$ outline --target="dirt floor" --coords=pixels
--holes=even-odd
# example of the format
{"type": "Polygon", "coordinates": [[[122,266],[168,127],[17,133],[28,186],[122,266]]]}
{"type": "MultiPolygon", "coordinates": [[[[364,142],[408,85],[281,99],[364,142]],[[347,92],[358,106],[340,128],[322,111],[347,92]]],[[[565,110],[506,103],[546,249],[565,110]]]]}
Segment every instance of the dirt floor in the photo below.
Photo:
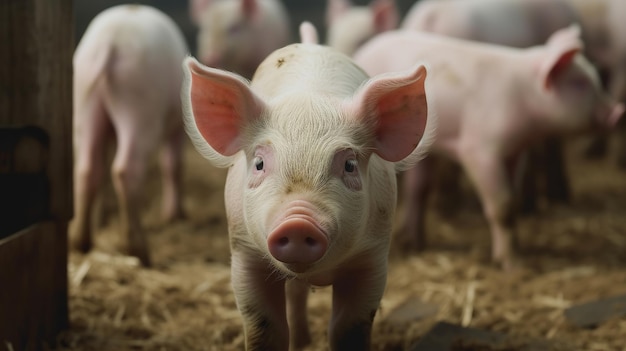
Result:
{"type": "MultiPolygon", "coordinates": [[[[428,216],[429,250],[404,258],[392,251],[387,288],[376,320],[372,338],[373,350],[408,350],[439,320],[518,336],[522,339],[548,339],[558,350],[626,350],[626,318],[614,318],[594,329],[582,329],[571,325],[562,312],[570,306],[604,297],[626,293],[626,173],[616,170],[612,157],[599,161],[588,161],[579,156],[580,144],[568,148],[568,164],[574,196],[570,205],[550,206],[543,204],[537,214],[521,218],[519,224],[523,268],[515,274],[508,274],[489,264],[487,257],[490,243],[486,224],[475,201],[463,201],[464,207],[454,216],[443,216],[433,209],[428,216]],[[397,307],[416,300],[430,307],[432,314],[418,320],[397,321],[389,318],[397,307]]],[[[230,285],[229,252],[222,194],[225,171],[211,166],[188,145],[185,152],[185,204],[189,218],[172,224],[161,223],[159,216],[159,179],[157,170],[147,185],[145,224],[148,232],[155,264],[152,269],[141,269],[135,259],[119,255],[114,248],[117,224],[114,200],[110,188],[103,199],[101,226],[96,238],[96,249],[87,256],[71,252],[69,267],[71,329],[59,337],[58,350],[243,350],[242,326],[230,285]]],[[[330,288],[316,288],[311,295],[309,305],[314,344],[307,350],[327,350],[326,329],[330,314],[330,288]]]]}

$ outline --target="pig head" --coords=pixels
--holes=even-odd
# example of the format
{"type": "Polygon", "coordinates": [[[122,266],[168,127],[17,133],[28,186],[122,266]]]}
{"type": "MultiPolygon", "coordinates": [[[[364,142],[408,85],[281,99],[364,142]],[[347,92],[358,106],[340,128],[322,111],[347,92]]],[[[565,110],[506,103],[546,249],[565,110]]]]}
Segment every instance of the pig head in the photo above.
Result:
{"type": "Polygon", "coordinates": [[[235,72],[249,79],[251,78],[259,63],[273,51],[289,43],[290,39],[289,22],[289,15],[280,0],[222,0],[213,2],[203,10],[199,23],[199,31],[197,39],[198,55],[201,62],[206,65],[235,72]]]}
{"type": "Polygon", "coordinates": [[[368,349],[372,322],[384,289],[392,220],[396,199],[395,165],[417,160],[424,152],[431,129],[424,86],[426,71],[421,64],[403,72],[370,78],[347,57],[326,47],[312,44],[294,44],[273,52],[259,67],[251,84],[236,74],[203,66],[191,57],[184,62],[186,80],[183,91],[186,130],[199,152],[216,166],[229,167],[225,195],[232,255],[232,281],[238,307],[243,317],[247,350],[282,350],[307,344],[310,340],[306,319],[306,300],[308,285],[334,285],[333,312],[329,335],[331,350],[368,349]]]}
{"type": "Polygon", "coordinates": [[[348,55],[353,54],[359,47],[376,34],[389,30],[395,29],[398,25],[399,19],[399,15],[395,0],[374,0],[367,6],[355,6],[348,0],[329,0],[327,3],[326,13],[327,33],[327,44],[333,48],[348,55]]]}

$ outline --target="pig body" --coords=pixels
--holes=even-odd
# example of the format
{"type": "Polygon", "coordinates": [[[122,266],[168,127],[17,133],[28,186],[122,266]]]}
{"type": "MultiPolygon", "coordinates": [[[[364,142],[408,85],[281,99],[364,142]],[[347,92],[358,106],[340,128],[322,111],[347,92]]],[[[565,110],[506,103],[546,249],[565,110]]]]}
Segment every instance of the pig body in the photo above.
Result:
{"type": "Polygon", "coordinates": [[[369,349],[372,322],[384,290],[392,220],[396,199],[395,164],[407,164],[423,153],[432,125],[427,119],[427,103],[424,87],[425,67],[417,66],[407,71],[371,79],[346,56],[321,45],[305,43],[290,45],[274,52],[260,65],[251,84],[233,73],[204,67],[191,58],[185,62],[186,81],[183,93],[186,129],[198,150],[217,166],[230,166],[225,187],[225,196],[232,256],[232,282],[238,307],[243,317],[247,350],[284,350],[300,347],[310,342],[306,313],[306,302],[309,285],[333,285],[333,314],[329,330],[330,350],[369,349]]]}
{"type": "Polygon", "coordinates": [[[173,21],[154,8],[138,5],[122,5],[105,10],[92,21],[74,53],[74,82],[73,89],[74,113],[73,124],[75,163],[75,186],[74,191],[76,212],[70,238],[72,245],[85,252],[92,246],[90,218],[95,198],[101,186],[107,147],[117,138],[117,147],[111,169],[112,177],[119,203],[122,229],[122,250],[139,258],[143,264],[150,265],[149,249],[140,224],[140,192],[150,157],[158,146],[164,144],[161,159],[161,168],[163,175],[163,214],[166,219],[173,219],[182,215],[180,192],[181,149],[184,135],[179,91],[182,80],[180,65],[187,51],[183,37],[173,21]]]}
{"type": "Polygon", "coordinates": [[[250,79],[260,62],[273,51],[289,43],[291,39],[290,31],[289,16],[280,0],[221,0],[212,2],[202,12],[199,24],[200,29],[197,40],[199,60],[206,65],[231,71],[250,79]]]}
{"type": "Polygon", "coordinates": [[[524,48],[542,44],[556,31],[579,21],[579,17],[574,8],[563,0],[425,0],[416,3],[409,11],[401,25],[401,29],[419,30],[444,35],[461,39],[471,40],[513,47],[524,48]]]}
{"type": "MultiPolygon", "coordinates": [[[[479,0],[425,0],[417,3],[410,9],[401,25],[402,29],[415,29],[470,40],[515,47],[524,48],[544,43],[552,33],[573,23],[580,23],[582,30],[582,38],[585,44],[585,54],[608,79],[607,85],[611,97],[626,102],[626,34],[626,25],[623,19],[626,14],[626,3],[621,0],[479,0]]],[[[618,141],[618,162],[626,168],[626,128],[619,128],[618,141]]],[[[594,140],[595,150],[589,152],[602,154],[606,147],[607,139],[606,135],[600,135],[594,140]]],[[[554,194],[556,200],[566,198],[568,191],[566,186],[563,190],[554,194]]],[[[566,178],[557,178],[557,182],[549,182],[552,188],[567,183],[566,178]]],[[[564,175],[563,170],[556,168],[557,173],[564,175]]]]}
{"type": "MultiPolygon", "coordinates": [[[[599,125],[614,123],[624,107],[612,103],[608,97],[602,94],[598,77],[591,64],[578,53],[581,47],[575,27],[556,32],[546,45],[524,50],[474,42],[414,31],[397,31],[379,35],[355,54],[355,61],[371,75],[403,69],[421,60],[431,63],[433,104],[439,120],[436,136],[432,148],[435,153],[444,154],[460,162],[477,190],[491,230],[493,259],[507,268],[513,266],[514,256],[512,245],[514,234],[513,191],[513,171],[521,153],[530,145],[551,135],[560,135],[591,130],[595,122],[599,125]]],[[[431,178],[430,156],[404,175],[407,197],[406,216],[399,240],[415,247],[424,242],[424,216],[426,195],[431,178]]]]}
{"type": "Polygon", "coordinates": [[[348,0],[331,0],[327,1],[326,20],[328,26],[327,35],[327,44],[333,48],[348,55],[352,55],[358,47],[375,35],[385,31],[394,29],[398,26],[399,16],[395,0],[374,0],[367,6],[355,6],[348,0]]]}

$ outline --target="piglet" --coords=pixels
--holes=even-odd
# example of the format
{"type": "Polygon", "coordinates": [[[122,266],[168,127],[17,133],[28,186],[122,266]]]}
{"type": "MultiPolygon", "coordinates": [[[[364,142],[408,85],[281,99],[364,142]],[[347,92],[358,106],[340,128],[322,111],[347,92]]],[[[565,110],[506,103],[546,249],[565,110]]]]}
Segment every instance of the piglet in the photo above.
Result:
{"type": "Polygon", "coordinates": [[[149,249],[140,221],[141,191],[145,178],[145,172],[154,150],[162,144],[161,167],[163,182],[163,218],[172,219],[182,216],[180,193],[181,151],[184,134],[180,96],[182,77],[180,65],[187,52],[185,41],[180,31],[171,19],[156,9],[140,5],[121,5],[105,10],[93,19],[79,43],[73,58],[74,79],[73,86],[73,129],[75,162],[74,169],[75,184],[74,191],[75,216],[70,233],[70,244],[81,251],[88,251],[92,245],[92,233],[90,219],[95,198],[101,187],[107,148],[117,138],[117,148],[111,169],[112,177],[120,208],[121,228],[121,249],[131,255],[137,256],[144,265],[150,265],[149,249]]]}
{"type": "Polygon", "coordinates": [[[330,350],[369,350],[372,323],[386,284],[387,257],[396,199],[396,168],[413,163],[424,151],[432,129],[425,89],[426,69],[420,64],[403,71],[370,78],[345,55],[307,40],[275,51],[262,62],[250,83],[237,74],[203,66],[191,57],[185,60],[183,94],[186,130],[198,151],[216,166],[229,167],[225,189],[225,198],[232,258],[232,282],[238,308],[243,317],[246,350],[285,350],[304,346],[310,342],[306,313],[306,302],[309,285],[333,285],[333,312],[329,328],[330,350]]]}
{"type": "Polygon", "coordinates": [[[206,65],[235,72],[249,79],[255,71],[260,62],[274,50],[290,43],[290,23],[288,14],[280,0],[221,0],[212,2],[201,12],[199,24],[200,29],[197,39],[199,61],[206,65]]]}
{"type": "MultiPolygon", "coordinates": [[[[558,31],[550,37],[545,45],[522,49],[479,43],[414,31],[393,31],[376,37],[355,54],[355,62],[372,75],[405,69],[422,60],[430,62],[434,97],[433,107],[437,112],[439,122],[432,150],[450,156],[461,164],[476,188],[491,230],[492,242],[492,258],[506,269],[512,268],[514,264],[513,244],[515,227],[515,216],[513,209],[512,175],[520,154],[530,145],[552,135],[564,135],[614,125],[625,107],[614,102],[602,91],[597,73],[592,66],[580,53],[583,47],[579,37],[579,27],[573,26],[558,31]]],[[[404,174],[407,196],[406,213],[402,232],[397,240],[416,246],[424,241],[424,216],[426,195],[432,175],[427,160],[404,174]]]]}
{"type": "Polygon", "coordinates": [[[356,6],[352,4],[350,0],[328,0],[326,10],[327,36],[327,44],[333,48],[348,55],[353,54],[357,49],[360,46],[376,34],[389,30],[395,29],[398,25],[399,21],[399,15],[395,0],[374,0],[367,6],[356,6]]]}

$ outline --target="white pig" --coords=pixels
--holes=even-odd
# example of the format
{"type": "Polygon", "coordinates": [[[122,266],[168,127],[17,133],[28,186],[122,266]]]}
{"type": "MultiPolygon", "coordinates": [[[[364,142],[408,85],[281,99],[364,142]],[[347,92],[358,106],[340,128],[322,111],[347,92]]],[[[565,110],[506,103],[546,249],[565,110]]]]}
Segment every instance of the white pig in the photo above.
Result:
{"type": "Polygon", "coordinates": [[[557,30],[578,22],[579,18],[574,8],[563,0],[421,0],[411,7],[401,24],[400,28],[430,32],[467,40],[472,40],[508,46],[523,48],[542,44],[557,30]]]}
{"type": "MultiPolygon", "coordinates": [[[[582,46],[579,37],[579,28],[574,26],[556,32],[545,45],[526,49],[520,49],[468,41],[415,31],[396,31],[379,35],[355,53],[355,61],[372,75],[405,69],[420,60],[430,62],[432,75],[433,108],[437,111],[439,121],[433,151],[450,156],[461,164],[476,188],[491,230],[493,260],[508,269],[513,267],[515,258],[512,243],[515,229],[513,207],[512,172],[521,152],[531,144],[552,135],[561,135],[589,130],[594,126],[609,126],[614,124],[621,115],[624,106],[613,102],[602,92],[598,76],[591,64],[580,53],[582,46]]],[[[423,214],[425,203],[416,201],[425,199],[430,169],[426,161],[406,173],[407,213],[399,241],[415,245],[422,243],[424,234],[423,214]]]]}
{"type": "Polygon", "coordinates": [[[149,249],[140,222],[140,195],[150,157],[158,146],[164,144],[161,156],[161,168],[163,180],[163,215],[167,220],[182,216],[180,193],[181,151],[184,134],[180,96],[182,77],[181,63],[187,52],[184,38],[174,22],[164,14],[151,7],[139,5],[120,5],[106,10],[95,17],[88,27],[75,52],[73,60],[74,77],[73,90],[74,115],[73,122],[75,164],[74,175],[75,216],[70,238],[72,247],[88,252],[92,245],[90,218],[95,198],[101,186],[107,147],[116,137],[117,148],[111,169],[112,178],[119,202],[121,222],[121,250],[139,258],[144,265],[150,265],[149,249]]]}
{"type": "Polygon", "coordinates": [[[304,346],[310,342],[306,313],[308,285],[333,285],[333,314],[329,328],[330,350],[369,350],[372,323],[386,284],[387,257],[396,198],[395,164],[409,164],[423,153],[432,128],[425,90],[426,69],[420,64],[402,72],[370,78],[346,56],[327,47],[309,43],[289,45],[274,52],[261,63],[251,83],[233,73],[203,66],[191,57],[184,62],[185,79],[183,94],[186,130],[199,152],[216,166],[230,167],[226,181],[225,194],[232,258],[232,282],[238,308],[243,317],[247,350],[282,350],[304,346]]]}
{"type": "Polygon", "coordinates": [[[211,3],[202,13],[200,23],[200,29],[197,39],[199,61],[206,65],[235,72],[247,78],[251,78],[260,62],[274,50],[290,43],[290,27],[288,14],[280,0],[221,0],[211,3]]]}
{"type": "Polygon", "coordinates": [[[214,0],[188,0],[188,12],[191,23],[195,25],[195,26],[199,26],[201,22],[202,14],[214,0]]]}
{"type": "Polygon", "coordinates": [[[399,15],[395,0],[374,0],[367,6],[355,6],[348,0],[328,0],[326,10],[327,36],[327,44],[333,48],[348,55],[353,54],[356,49],[376,34],[389,30],[395,29],[398,25],[399,21],[399,15]]]}

